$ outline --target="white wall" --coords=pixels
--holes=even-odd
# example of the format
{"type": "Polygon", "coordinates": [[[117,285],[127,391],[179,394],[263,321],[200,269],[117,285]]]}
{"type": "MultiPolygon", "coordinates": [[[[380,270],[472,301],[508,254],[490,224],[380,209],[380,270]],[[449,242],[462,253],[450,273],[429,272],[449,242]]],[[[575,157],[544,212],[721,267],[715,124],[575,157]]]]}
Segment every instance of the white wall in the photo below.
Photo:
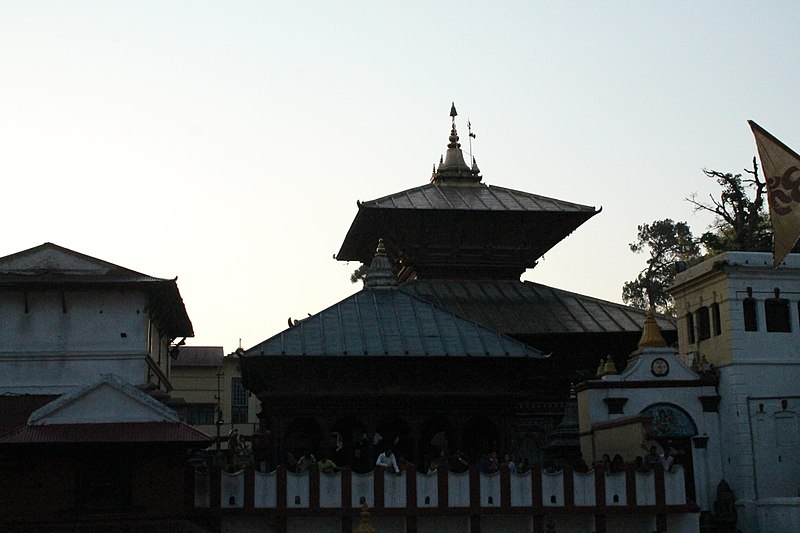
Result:
{"type": "Polygon", "coordinates": [[[147,382],[147,333],[149,324],[144,293],[129,291],[63,291],[47,291],[32,291],[27,294],[27,314],[25,310],[26,295],[20,291],[2,291],[0,298],[0,392],[58,394],[91,380],[104,373],[112,373],[135,385],[147,382]]]}

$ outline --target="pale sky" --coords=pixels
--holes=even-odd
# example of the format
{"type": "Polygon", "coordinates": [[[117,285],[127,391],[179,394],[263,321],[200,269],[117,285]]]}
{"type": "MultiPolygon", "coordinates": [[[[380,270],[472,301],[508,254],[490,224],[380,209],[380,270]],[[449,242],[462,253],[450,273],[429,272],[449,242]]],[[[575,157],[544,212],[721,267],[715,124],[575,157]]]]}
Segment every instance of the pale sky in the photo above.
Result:
{"type": "Polygon", "coordinates": [[[800,53],[798,1],[580,1],[393,2],[145,1],[71,1],[1,0],[0,5],[0,257],[50,242],[160,278],[176,277],[197,336],[188,344],[248,348],[284,330],[287,319],[312,315],[361,289],[347,279],[356,265],[333,261],[361,201],[425,184],[448,141],[450,103],[455,100],[464,149],[468,118],[477,136],[472,148],[486,183],[604,208],[557,247],[523,278],[613,301],[621,301],[621,287],[644,267],[645,256],[629,252],[638,224],[668,217],[689,222],[697,236],[705,230],[710,218],[696,215],[684,198],[696,191],[701,197],[718,190],[701,168],[740,172],[757,152],[746,119],[753,119],[796,151],[800,148],[800,53]]]}

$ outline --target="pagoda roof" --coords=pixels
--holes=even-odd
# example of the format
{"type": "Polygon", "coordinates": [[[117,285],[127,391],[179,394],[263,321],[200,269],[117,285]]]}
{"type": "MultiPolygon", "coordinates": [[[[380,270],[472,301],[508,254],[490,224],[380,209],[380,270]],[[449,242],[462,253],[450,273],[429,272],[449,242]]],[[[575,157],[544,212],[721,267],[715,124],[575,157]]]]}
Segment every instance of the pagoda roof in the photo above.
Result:
{"type": "Polygon", "coordinates": [[[297,322],[288,329],[247,350],[242,356],[245,361],[252,357],[271,356],[437,357],[482,357],[501,358],[516,357],[545,358],[543,354],[530,346],[469,319],[464,318],[398,288],[383,241],[379,240],[378,246],[364,280],[364,289],[315,315],[297,322]]]}
{"type": "MultiPolygon", "coordinates": [[[[648,311],[528,281],[508,280],[414,280],[401,285],[403,291],[442,307],[461,316],[474,320],[490,328],[513,336],[552,334],[596,333],[627,333],[640,334],[648,311]]],[[[656,322],[662,331],[676,331],[675,319],[668,315],[655,315],[656,322]]]]}
{"type": "Polygon", "coordinates": [[[447,277],[448,272],[462,278],[477,277],[516,279],[528,268],[532,268],[540,257],[587,220],[599,212],[593,207],[483,183],[477,164],[473,156],[471,166],[465,161],[455,124],[456,110],[453,104],[450,114],[452,123],[446,155],[434,169],[429,183],[358,204],[358,211],[337,255],[336,260],[369,262],[374,244],[379,237],[385,239],[387,251],[396,263],[402,279],[447,277]]]}
{"type": "Polygon", "coordinates": [[[0,287],[20,290],[53,289],[67,289],[86,290],[118,288],[123,287],[144,290],[151,298],[151,304],[171,335],[190,337],[194,335],[193,328],[177,285],[177,277],[173,279],[163,279],[150,276],[50,243],[44,244],[0,258],[0,287]]]}
{"type": "Polygon", "coordinates": [[[245,351],[243,358],[292,355],[296,356],[419,357],[471,356],[476,357],[516,357],[545,358],[541,352],[523,343],[471,320],[463,318],[395,287],[383,288],[366,288],[245,351]]]}
{"type": "Polygon", "coordinates": [[[359,207],[367,208],[433,210],[504,211],[580,213],[592,215],[596,213],[594,207],[574,203],[502,187],[470,182],[442,182],[428,184],[385,196],[371,201],[358,203],[359,207]]]}
{"type": "Polygon", "coordinates": [[[474,267],[474,272],[485,271],[489,277],[510,277],[492,272],[493,268],[510,269],[510,276],[518,278],[525,269],[534,267],[538,259],[587,220],[599,212],[593,207],[501,187],[472,182],[443,181],[424,185],[358,204],[358,211],[337,255],[337,260],[368,262],[375,242],[380,237],[385,238],[390,254],[398,261],[424,274],[426,270],[447,272],[447,267],[474,267]]]}

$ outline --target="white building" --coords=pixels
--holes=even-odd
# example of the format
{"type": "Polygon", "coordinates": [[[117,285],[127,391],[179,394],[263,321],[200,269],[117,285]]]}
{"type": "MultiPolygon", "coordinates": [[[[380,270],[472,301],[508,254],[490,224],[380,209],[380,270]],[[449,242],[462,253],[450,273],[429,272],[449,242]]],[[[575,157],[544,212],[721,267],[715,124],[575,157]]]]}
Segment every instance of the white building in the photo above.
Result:
{"type": "Polygon", "coordinates": [[[169,393],[170,387],[171,346],[176,339],[193,336],[193,329],[174,279],[155,278],[49,243],[0,258],[0,395],[59,395],[105,374],[114,374],[130,384],[169,393]]]}
{"type": "Polygon", "coordinates": [[[129,529],[144,522],[161,531],[194,531],[183,494],[186,473],[185,462],[190,452],[207,447],[213,440],[207,435],[179,421],[178,414],[165,403],[169,399],[171,364],[179,339],[194,334],[175,281],[154,278],[48,243],[0,259],[0,464],[0,530],[39,531],[129,529]]]}
{"type": "Polygon", "coordinates": [[[736,497],[738,528],[745,532],[798,532],[800,525],[800,254],[789,254],[778,268],[772,268],[772,255],[768,253],[726,252],[678,274],[671,290],[676,302],[680,354],[689,364],[706,362],[716,368],[719,378],[719,441],[721,477],[729,483],[736,497]]]}

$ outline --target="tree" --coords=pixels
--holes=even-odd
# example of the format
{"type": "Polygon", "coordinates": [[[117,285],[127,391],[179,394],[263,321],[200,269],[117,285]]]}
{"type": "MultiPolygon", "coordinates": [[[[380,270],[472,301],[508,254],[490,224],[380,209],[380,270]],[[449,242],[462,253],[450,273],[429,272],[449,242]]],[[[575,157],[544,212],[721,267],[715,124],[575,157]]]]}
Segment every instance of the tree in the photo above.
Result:
{"type": "Polygon", "coordinates": [[[712,231],[705,232],[700,239],[710,256],[729,250],[744,251],[770,251],[772,246],[772,233],[769,219],[765,209],[766,184],[759,177],[757,161],[754,156],[752,163],[753,169],[743,169],[750,177],[742,179],[742,174],[723,173],[715,170],[702,169],[706,176],[715,179],[722,189],[719,198],[709,195],[711,203],[698,202],[696,193],[685,199],[694,206],[695,211],[706,211],[714,214],[715,218],[711,225],[712,231]]]}
{"type": "Polygon", "coordinates": [[[355,283],[359,281],[359,280],[363,280],[366,275],[369,265],[363,262],[358,268],[351,273],[350,279],[351,283],[355,283]]]}
{"type": "Polygon", "coordinates": [[[649,249],[650,255],[646,268],[640,272],[636,279],[625,283],[623,287],[623,301],[635,307],[644,308],[654,305],[660,312],[669,312],[671,308],[671,297],[665,291],[675,278],[674,262],[681,261],[691,264],[702,259],[699,247],[701,243],[708,257],[727,251],[770,251],[772,244],[772,234],[770,222],[765,209],[766,185],[760,178],[757,160],[754,156],[751,169],[743,169],[746,176],[703,169],[705,175],[716,180],[721,188],[718,198],[709,194],[710,203],[699,202],[696,193],[685,199],[694,206],[694,210],[713,213],[715,217],[708,230],[698,240],[694,239],[686,222],[674,223],[670,218],[638,226],[638,240],[629,246],[635,254],[649,249]]]}
{"type": "Polygon", "coordinates": [[[624,284],[622,297],[624,302],[637,308],[646,309],[652,306],[660,313],[672,313],[672,300],[666,290],[673,281],[676,273],[675,263],[679,261],[692,262],[700,258],[700,247],[686,222],[675,222],[671,219],[665,219],[646,224],[638,225],[637,240],[629,245],[632,252],[641,253],[647,250],[650,256],[647,262],[647,267],[640,272],[636,279],[624,284]]]}

